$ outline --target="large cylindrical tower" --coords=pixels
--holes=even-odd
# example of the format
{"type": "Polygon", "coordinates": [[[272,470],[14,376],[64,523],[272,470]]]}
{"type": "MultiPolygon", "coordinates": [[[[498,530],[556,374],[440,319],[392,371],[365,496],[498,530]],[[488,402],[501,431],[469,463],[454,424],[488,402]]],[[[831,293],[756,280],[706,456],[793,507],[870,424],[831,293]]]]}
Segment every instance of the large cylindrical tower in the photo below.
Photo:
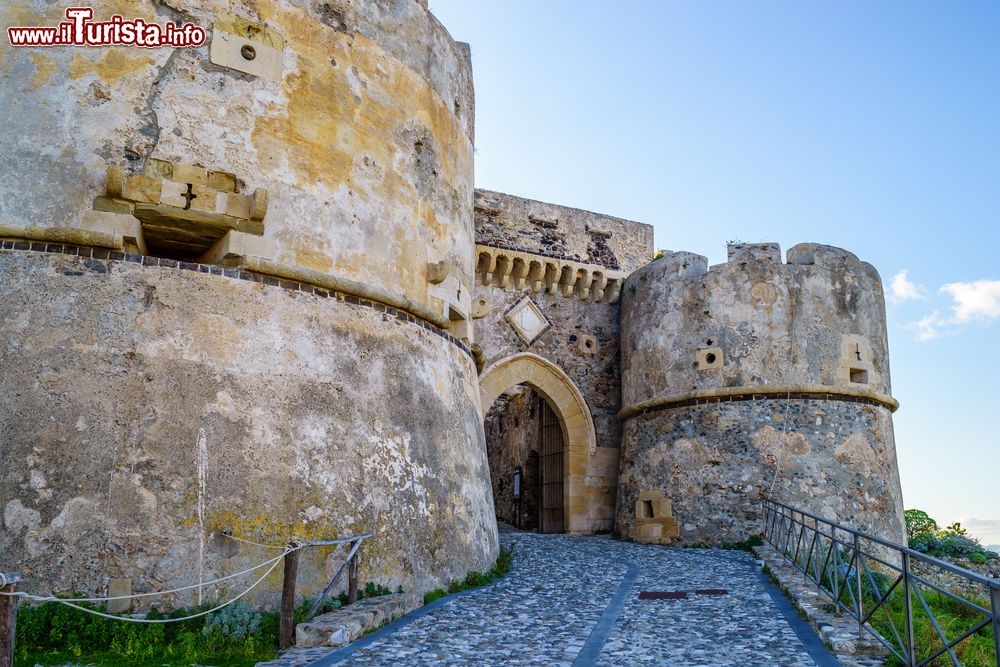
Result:
{"type": "MultiPolygon", "coordinates": [[[[208,33],[203,46],[8,48],[0,50],[0,145],[7,167],[0,171],[0,436],[2,444],[0,565],[25,574],[25,589],[42,592],[99,591],[111,577],[131,578],[136,588],[171,586],[234,572],[273,553],[223,537],[225,530],[257,542],[375,532],[363,552],[362,578],[422,591],[490,564],[498,549],[474,365],[466,325],[473,272],[473,92],[468,47],[455,42],[421,2],[175,0],[170,2],[96,0],[93,21],[107,21],[115,14],[156,24],[191,22],[208,33]]],[[[41,15],[20,2],[0,7],[2,25],[55,25],[64,18],[60,4],[41,15]]],[[[324,552],[309,552],[300,568],[300,585],[313,590],[337,563],[324,552]]]]}
{"type": "Polygon", "coordinates": [[[759,498],[761,494],[888,538],[903,539],[902,502],[893,435],[888,348],[881,280],[874,268],[848,252],[827,246],[801,244],[790,249],[785,264],[776,244],[730,245],[728,263],[708,268],[706,258],[689,253],[670,253],[631,275],[622,290],[623,440],[616,530],[641,540],[715,544],[741,541],[761,532],[759,498]]]}

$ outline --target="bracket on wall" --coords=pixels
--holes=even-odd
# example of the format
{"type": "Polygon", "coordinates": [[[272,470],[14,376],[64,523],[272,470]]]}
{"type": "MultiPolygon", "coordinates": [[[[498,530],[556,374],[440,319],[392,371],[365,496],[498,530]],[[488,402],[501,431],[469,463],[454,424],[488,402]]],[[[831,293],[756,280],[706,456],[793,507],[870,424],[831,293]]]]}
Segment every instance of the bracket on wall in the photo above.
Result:
{"type": "Polygon", "coordinates": [[[284,39],[280,34],[264,25],[230,14],[218,14],[215,19],[210,50],[210,62],[247,74],[274,81],[280,81],[282,77],[284,39]]]}
{"type": "Polygon", "coordinates": [[[130,216],[139,221],[145,244],[157,254],[171,254],[194,258],[205,253],[230,232],[239,232],[257,236],[263,235],[268,202],[268,190],[258,188],[251,194],[238,193],[238,180],[233,173],[208,170],[200,166],[149,159],[142,174],[127,174],[122,166],[108,165],[105,196],[94,199],[95,210],[130,216]]]}

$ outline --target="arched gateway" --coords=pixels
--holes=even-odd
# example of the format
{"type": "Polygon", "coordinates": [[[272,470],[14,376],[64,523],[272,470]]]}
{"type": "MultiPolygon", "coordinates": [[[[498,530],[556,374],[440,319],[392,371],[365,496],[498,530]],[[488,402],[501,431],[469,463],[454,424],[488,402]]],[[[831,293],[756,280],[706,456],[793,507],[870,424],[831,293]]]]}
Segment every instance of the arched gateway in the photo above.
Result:
{"type": "Polygon", "coordinates": [[[533,353],[519,353],[495,362],[484,370],[480,377],[481,402],[484,415],[500,395],[518,385],[526,385],[546,399],[560,425],[564,449],[562,477],[565,530],[571,533],[583,533],[592,531],[590,517],[592,505],[586,482],[588,465],[597,448],[597,440],[591,413],[581,393],[569,377],[553,363],[533,353]]]}

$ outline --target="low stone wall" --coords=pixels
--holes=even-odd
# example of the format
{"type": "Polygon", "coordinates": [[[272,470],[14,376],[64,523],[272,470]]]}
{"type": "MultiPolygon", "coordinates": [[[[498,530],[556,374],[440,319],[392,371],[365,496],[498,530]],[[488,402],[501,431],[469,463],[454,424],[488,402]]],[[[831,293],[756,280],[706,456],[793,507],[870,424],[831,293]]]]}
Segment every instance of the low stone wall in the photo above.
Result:
{"type": "Polygon", "coordinates": [[[793,603],[805,616],[824,642],[835,653],[840,664],[846,667],[874,667],[882,664],[889,653],[869,634],[859,638],[857,621],[847,614],[837,615],[833,610],[833,601],[787,561],[769,544],[753,548],[755,555],[768,566],[772,578],[793,603]]]}
{"type": "Polygon", "coordinates": [[[414,593],[401,593],[364,599],[341,609],[320,615],[310,621],[298,624],[296,628],[296,646],[304,648],[323,646],[340,647],[359,639],[368,631],[373,630],[400,617],[421,606],[422,600],[420,596],[414,593]]]}
{"type": "MultiPolygon", "coordinates": [[[[989,600],[989,591],[987,586],[929,563],[911,559],[913,573],[930,582],[967,599],[977,600],[981,602],[989,600]]],[[[987,577],[1000,580],[1000,560],[992,560],[984,564],[974,563],[965,558],[956,558],[947,560],[957,566],[987,577]]],[[[927,587],[923,585],[922,592],[926,595],[927,587]]]]}

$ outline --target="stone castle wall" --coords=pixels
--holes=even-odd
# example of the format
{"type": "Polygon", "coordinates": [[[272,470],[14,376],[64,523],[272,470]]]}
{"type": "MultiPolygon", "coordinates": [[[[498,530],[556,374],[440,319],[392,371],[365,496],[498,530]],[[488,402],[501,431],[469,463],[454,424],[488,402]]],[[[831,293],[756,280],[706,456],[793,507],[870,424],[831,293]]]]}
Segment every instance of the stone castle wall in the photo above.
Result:
{"type": "Polygon", "coordinates": [[[640,494],[651,489],[662,491],[671,504],[683,543],[737,542],[759,532],[759,493],[898,541],[903,536],[902,505],[891,418],[896,402],[891,398],[883,291],[876,270],[844,250],[808,244],[793,247],[785,264],[776,245],[731,246],[729,262],[709,269],[705,258],[688,253],[670,253],[631,275],[624,286],[622,311],[623,461],[618,490],[617,531],[625,535],[633,524],[640,494]]]}
{"type": "MultiPolygon", "coordinates": [[[[623,276],[649,260],[652,254],[652,229],[647,225],[487,191],[476,190],[476,234],[480,259],[473,304],[475,339],[483,351],[486,366],[520,352],[530,352],[553,362],[572,380],[588,405],[596,434],[596,450],[586,455],[585,468],[579,471],[585,482],[590,512],[571,528],[582,532],[605,531],[612,529],[621,432],[617,413],[621,407],[619,361],[619,326],[618,285],[606,276],[623,276]],[[508,321],[508,313],[525,299],[530,299],[544,318],[543,328],[536,338],[527,341],[508,321]],[[570,257],[545,279],[546,271],[530,264],[558,256],[570,257]],[[595,237],[603,240],[603,258],[588,255],[586,247],[595,237]],[[598,295],[594,274],[606,270],[604,290],[598,295]],[[601,236],[590,235],[586,230],[600,230],[601,236]],[[602,264],[582,263],[601,258],[602,264]],[[553,238],[554,247],[544,243],[553,238]]],[[[487,447],[499,446],[488,440],[487,447]]]]}
{"type": "MultiPolygon", "coordinates": [[[[175,586],[244,568],[268,555],[245,545],[212,551],[222,531],[265,543],[375,531],[363,553],[362,578],[421,591],[491,564],[497,548],[474,361],[464,339],[476,260],[473,241],[473,99],[468,48],[455,42],[420,2],[239,3],[191,0],[183,2],[95,3],[95,20],[118,13],[155,22],[191,20],[209,31],[209,42],[199,48],[8,49],[0,53],[1,147],[11,164],[0,185],[0,360],[4,384],[0,424],[6,464],[0,474],[0,500],[6,512],[0,554],[4,568],[25,573],[25,589],[40,593],[101,590],[109,577],[131,577],[136,588],[175,586]],[[247,44],[257,53],[253,63],[239,57],[247,44]]],[[[39,12],[7,3],[0,10],[4,25],[53,25],[63,18],[61,5],[39,12]]],[[[315,550],[299,570],[303,593],[313,591],[336,565],[336,556],[315,550]]],[[[273,596],[280,582],[274,574],[262,593],[273,596]]]]}

